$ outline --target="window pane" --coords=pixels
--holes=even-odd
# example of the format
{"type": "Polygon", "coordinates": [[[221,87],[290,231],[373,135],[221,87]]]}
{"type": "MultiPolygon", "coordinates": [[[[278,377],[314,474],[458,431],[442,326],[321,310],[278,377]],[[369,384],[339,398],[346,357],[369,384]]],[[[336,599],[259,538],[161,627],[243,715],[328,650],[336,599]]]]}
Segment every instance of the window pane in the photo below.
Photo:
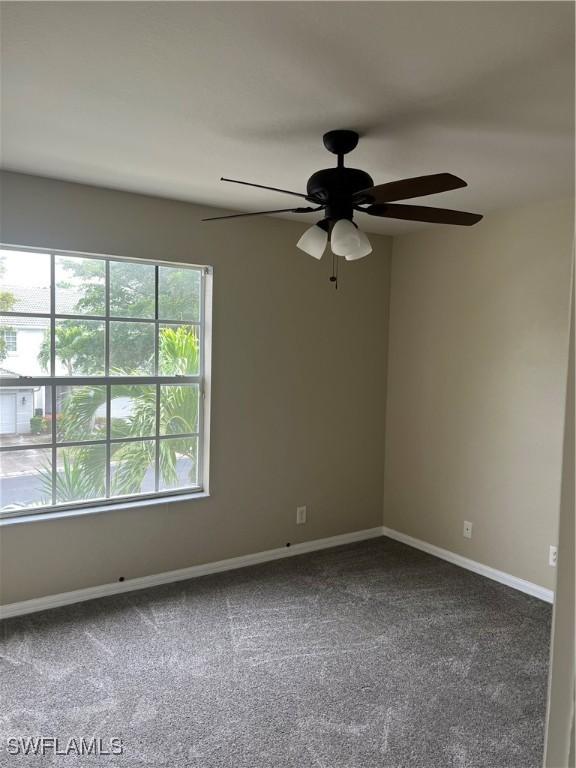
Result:
{"type": "Polygon", "coordinates": [[[74,376],[83,375],[103,375],[105,364],[105,326],[103,322],[77,319],[79,320],[57,320],[55,326],[56,375],[74,376]]]}
{"type": "Polygon", "coordinates": [[[0,375],[8,377],[43,375],[50,372],[50,326],[48,318],[28,317],[16,317],[0,316],[0,375]]]}
{"type": "Polygon", "coordinates": [[[126,437],[139,437],[154,436],[156,427],[156,385],[112,385],[111,390],[111,437],[115,438],[126,437]]]}
{"type": "Polygon", "coordinates": [[[102,385],[83,385],[81,386],[59,386],[56,390],[56,406],[57,442],[72,441],[106,439],[106,387],[102,385]]]}
{"type": "Polygon", "coordinates": [[[66,314],[105,315],[105,262],[101,259],[83,258],[68,256],[55,256],[55,272],[56,284],[55,289],[56,313],[66,314]]]}
{"type": "Polygon", "coordinates": [[[3,331],[4,348],[4,352],[8,354],[17,352],[17,333],[15,329],[8,328],[3,331]]]}
{"type": "Polygon", "coordinates": [[[200,355],[199,326],[185,325],[161,325],[159,331],[159,375],[198,375],[200,367],[200,355]]]}
{"type": "Polygon", "coordinates": [[[197,486],[197,468],[198,438],[194,438],[166,439],[160,441],[160,470],[159,489],[163,490],[184,488],[197,486]]]}
{"type": "Polygon", "coordinates": [[[145,323],[114,321],[110,322],[110,375],[152,375],[154,371],[154,343],[155,327],[153,323],[145,323]]]}
{"type": "Polygon", "coordinates": [[[196,269],[159,266],[159,320],[185,320],[199,322],[200,318],[200,299],[201,271],[196,269]]]}
{"type": "Polygon", "coordinates": [[[199,388],[197,384],[185,384],[181,385],[161,385],[160,390],[160,435],[192,433],[198,431],[198,420],[199,388]]]}
{"type": "Polygon", "coordinates": [[[112,454],[111,471],[111,496],[121,496],[144,493],[153,493],[155,489],[155,455],[156,445],[155,441],[137,441],[122,443],[115,443],[111,445],[112,454]]]}
{"type": "Polygon", "coordinates": [[[24,387],[4,388],[0,389],[0,443],[4,446],[21,445],[52,442],[51,429],[51,387],[24,387]]]}
{"type": "Polygon", "coordinates": [[[41,313],[50,313],[50,255],[46,253],[36,253],[1,249],[0,252],[0,282],[2,286],[0,293],[0,311],[6,312],[11,311],[41,313]]]}
{"type": "Polygon", "coordinates": [[[57,463],[56,496],[57,503],[64,503],[105,497],[105,483],[106,449],[105,444],[96,446],[86,446],[61,448],[57,450],[57,463]]]}
{"type": "Polygon", "coordinates": [[[110,316],[146,318],[155,318],[155,269],[154,265],[143,264],[118,261],[120,262],[110,262],[110,316]]]}
{"type": "Polygon", "coordinates": [[[0,248],[0,375],[9,386],[0,388],[1,504],[9,509],[69,504],[113,498],[182,489],[198,489],[198,457],[200,441],[200,385],[184,377],[199,378],[201,370],[203,268],[106,259],[100,256],[34,252],[0,248]],[[174,376],[171,384],[159,384],[158,376],[174,376]],[[51,386],[30,386],[39,376],[51,386]],[[129,384],[135,376],[145,377],[146,384],[129,384]],[[52,374],[61,377],[58,387],[51,379],[52,374]]]}
{"type": "Polygon", "coordinates": [[[0,452],[1,507],[3,511],[13,511],[24,508],[51,505],[52,501],[51,456],[51,448],[0,452]]]}

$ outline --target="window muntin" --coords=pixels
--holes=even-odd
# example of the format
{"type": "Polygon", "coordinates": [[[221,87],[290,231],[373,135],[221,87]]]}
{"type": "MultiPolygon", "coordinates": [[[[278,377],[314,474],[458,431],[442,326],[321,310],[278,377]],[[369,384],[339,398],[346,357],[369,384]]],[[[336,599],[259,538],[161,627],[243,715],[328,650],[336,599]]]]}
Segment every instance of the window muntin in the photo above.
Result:
{"type": "Polygon", "coordinates": [[[3,336],[5,345],[5,349],[6,353],[13,353],[17,352],[17,331],[12,329],[8,328],[3,331],[3,336]]]}
{"type": "Polygon", "coordinates": [[[18,296],[0,306],[0,328],[5,335],[12,324],[30,328],[30,354],[8,373],[1,369],[0,408],[4,414],[0,420],[1,506],[3,516],[114,502],[120,499],[144,498],[202,491],[203,487],[204,370],[206,267],[123,259],[84,254],[34,253],[25,250],[1,249],[0,254],[0,277],[9,276],[18,296]],[[31,256],[37,271],[31,291],[24,291],[31,256]],[[26,409],[9,395],[18,388],[28,392],[26,409]]]}

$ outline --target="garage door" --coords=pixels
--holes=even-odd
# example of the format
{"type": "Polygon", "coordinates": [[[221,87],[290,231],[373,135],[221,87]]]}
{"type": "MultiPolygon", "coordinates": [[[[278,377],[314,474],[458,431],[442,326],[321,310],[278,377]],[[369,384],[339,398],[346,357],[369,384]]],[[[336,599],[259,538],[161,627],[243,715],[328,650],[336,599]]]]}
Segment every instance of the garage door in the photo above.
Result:
{"type": "Polygon", "coordinates": [[[16,432],[16,393],[0,393],[0,434],[10,434],[16,432]]]}

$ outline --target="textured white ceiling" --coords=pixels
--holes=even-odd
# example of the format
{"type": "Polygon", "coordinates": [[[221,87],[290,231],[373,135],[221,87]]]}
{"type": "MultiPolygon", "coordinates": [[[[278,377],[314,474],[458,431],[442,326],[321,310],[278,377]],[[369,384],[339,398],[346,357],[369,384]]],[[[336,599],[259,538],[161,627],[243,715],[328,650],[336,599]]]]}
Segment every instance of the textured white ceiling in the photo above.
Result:
{"type": "MultiPolygon", "coordinates": [[[[301,191],[313,171],[334,164],[322,145],[322,133],[333,128],[354,128],[364,135],[357,150],[348,157],[349,164],[369,171],[376,183],[447,170],[468,180],[468,188],[416,201],[484,213],[505,206],[570,194],[573,171],[574,62],[574,4],[567,2],[259,2],[253,3],[11,2],[2,7],[3,76],[2,115],[4,168],[187,200],[239,211],[299,205],[297,198],[218,182],[220,175],[301,191]]],[[[359,216],[366,231],[395,233],[423,226],[359,216]]]]}

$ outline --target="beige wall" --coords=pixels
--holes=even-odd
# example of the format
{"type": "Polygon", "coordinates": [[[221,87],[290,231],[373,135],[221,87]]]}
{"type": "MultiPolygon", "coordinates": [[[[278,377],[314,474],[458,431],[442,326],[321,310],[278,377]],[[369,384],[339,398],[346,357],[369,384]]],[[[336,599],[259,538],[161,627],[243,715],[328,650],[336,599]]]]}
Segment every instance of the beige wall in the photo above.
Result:
{"type": "Polygon", "coordinates": [[[432,229],[394,239],[389,334],[388,315],[391,238],[372,236],[376,251],[370,258],[345,266],[339,292],[329,286],[329,260],[318,263],[294,247],[304,225],[267,218],[203,225],[198,221],[208,209],[171,201],[4,172],[2,176],[2,240],[7,243],[211,264],[215,267],[211,477],[211,498],[126,511],[8,526],[0,529],[0,573],[3,602],[10,602],[184,567],[382,524],[382,477],[385,463],[384,525],[548,587],[554,585],[554,572],[547,564],[548,546],[557,539],[566,361],[572,209],[566,200],[490,215],[474,229],[432,229]],[[295,506],[308,503],[311,517],[306,526],[295,526],[295,506]],[[474,522],[473,540],[461,538],[463,519],[474,522]]]}
{"type": "Polygon", "coordinates": [[[206,210],[187,204],[15,174],[4,173],[2,188],[2,240],[7,243],[198,263],[214,264],[211,498],[204,500],[3,527],[0,540],[2,601],[6,603],[179,568],[381,524],[384,435],[384,404],[390,239],[374,236],[372,257],[344,266],[339,292],[330,287],[328,258],[319,263],[296,249],[295,244],[305,225],[268,218],[206,224],[198,223],[206,210]],[[305,526],[295,526],[295,509],[298,504],[310,505],[310,520],[305,526]]]}
{"type": "Polygon", "coordinates": [[[548,547],[557,540],[564,404],[567,361],[569,293],[573,221],[571,203],[562,200],[490,215],[473,229],[439,228],[395,238],[392,257],[384,512],[384,525],[549,588],[554,586],[554,569],[548,566],[548,547]],[[473,539],[462,538],[463,520],[473,521],[473,539]]]}
{"type": "Polygon", "coordinates": [[[575,768],[574,751],[575,703],[575,533],[575,335],[575,297],[573,272],[570,348],[566,402],[559,532],[559,555],[554,612],[551,660],[545,766],[549,768],[575,768]]]}

